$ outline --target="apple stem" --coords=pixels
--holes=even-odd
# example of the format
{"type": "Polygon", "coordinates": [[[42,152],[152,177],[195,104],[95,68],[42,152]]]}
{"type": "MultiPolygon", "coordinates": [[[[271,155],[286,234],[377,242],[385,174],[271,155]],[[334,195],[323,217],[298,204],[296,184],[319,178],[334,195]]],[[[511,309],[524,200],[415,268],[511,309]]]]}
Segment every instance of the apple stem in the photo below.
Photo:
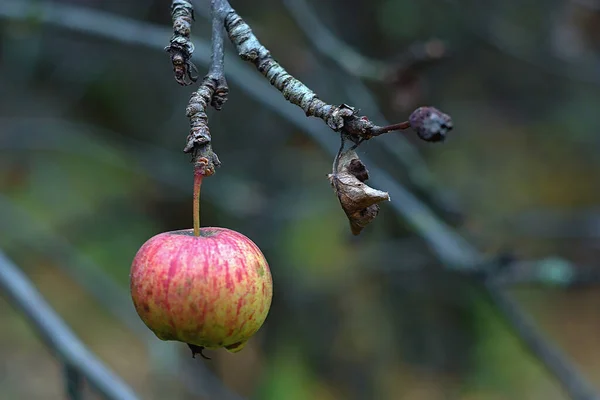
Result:
{"type": "Polygon", "coordinates": [[[203,177],[202,168],[195,168],[194,173],[194,181],[193,204],[193,218],[194,236],[200,236],[200,193],[201,185],[203,177]]]}

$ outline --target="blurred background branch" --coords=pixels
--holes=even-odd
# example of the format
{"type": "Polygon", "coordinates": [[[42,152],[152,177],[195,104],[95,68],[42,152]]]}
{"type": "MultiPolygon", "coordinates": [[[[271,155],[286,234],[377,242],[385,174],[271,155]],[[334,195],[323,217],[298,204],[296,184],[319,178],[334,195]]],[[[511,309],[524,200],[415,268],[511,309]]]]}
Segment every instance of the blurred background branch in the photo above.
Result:
{"type": "Polygon", "coordinates": [[[502,16],[502,12],[495,12],[489,9],[484,10],[478,9],[482,3],[458,0],[444,0],[461,19],[463,28],[490,46],[509,56],[534,66],[538,69],[559,77],[580,82],[596,84],[600,84],[600,56],[586,49],[587,35],[594,36],[593,32],[586,32],[585,26],[594,24],[597,20],[599,12],[594,6],[593,1],[565,0],[559,7],[564,7],[542,24],[542,29],[546,30],[545,35],[540,35],[540,31],[532,31],[528,32],[502,16]],[[482,18],[470,19],[464,11],[467,8],[471,8],[482,18]],[[587,16],[583,16],[579,9],[585,9],[587,16]],[[554,43],[550,42],[547,38],[552,38],[554,43]],[[587,21],[581,21],[582,17],[587,21]],[[519,36],[521,40],[515,40],[519,36]]]}
{"type": "Polygon", "coordinates": [[[303,1],[291,1],[285,0],[283,2],[296,22],[308,36],[311,41],[320,52],[324,55],[331,58],[343,70],[350,74],[363,79],[378,81],[385,81],[390,79],[391,75],[398,69],[390,63],[366,57],[342,41],[327,29],[310,10],[307,4],[303,1]]]}
{"type": "Polygon", "coordinates": [[[82,343],[43,299],[26,277],[4,254],[0,252],[0,287],[11,303],[21,311],[35,328],[38,334],[55,355],[65,366],[67,396],[72,399],[83,398],[81,378],[83,378],[108,400],[135,400],[139,397],[122,381],[120,377],[105,367],[82,343]]]}
{"type": "Polygon", "coordinates": [[[437,39],[432,39],[422,43],[413,43],[403,54],[393,55],[398,60],[385,62],[366,57],[342,41],[323,24],[305,0],[282,0],[292,17],[305,34],[315,48],[320,54],[336,63],[338,67],[344,70],[349,74],[358,78],[388,83],[398,83],[407,79],[415,79],[410,76],[417,73],[420,69],[437,62],[447,56],[447,49],[443,42],[437,39]]]}
{"type": "Polygon", "coordinates": [[[563,387],[572,399],[591,400],[599,398],[594,387],[589,383],[585,379],[575,367],[570,363],[562,352],[548,343],[546,338],[538,331],[534,324],[526,314],[521,310],[521,306],[512,299],[503,290],[489,281],[486,286],[487,290],[491,297],[494,304],[504,316],[510,327],[520,339],[528,348],[531,353],[535,355],[553,375],[559,379],[563,387]]]}

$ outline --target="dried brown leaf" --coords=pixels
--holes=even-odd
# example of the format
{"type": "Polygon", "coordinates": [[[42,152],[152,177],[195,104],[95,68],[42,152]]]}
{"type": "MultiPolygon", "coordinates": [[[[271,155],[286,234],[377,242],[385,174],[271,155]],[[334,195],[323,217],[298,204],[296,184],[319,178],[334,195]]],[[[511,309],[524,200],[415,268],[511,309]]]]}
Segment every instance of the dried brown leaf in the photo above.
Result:
{"type": "Polygon", "coordinates": [[[328,175],[333,188],[337,195],[341,205],[349,220],[353,234],[358,235],[366,225],[367,225],[378,215],[379,209],[378,203],[384,201],[391,201],[388,193],[370,187],[364,183],[368,178],[368,172],[355,151],[351,150],[344,153],[340,158],[338,162],[338,171],[328,175]]]}

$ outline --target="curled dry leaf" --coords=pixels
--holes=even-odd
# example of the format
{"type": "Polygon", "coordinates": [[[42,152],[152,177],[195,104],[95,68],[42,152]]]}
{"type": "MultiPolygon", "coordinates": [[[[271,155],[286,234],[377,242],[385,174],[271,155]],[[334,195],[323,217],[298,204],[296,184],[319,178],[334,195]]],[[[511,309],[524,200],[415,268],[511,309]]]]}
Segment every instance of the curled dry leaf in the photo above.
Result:
{"type": "Polygon", "coordinates": [[[388,193],[370,187],[364,183],[368,178],[368,171],[354,150],[349,150],[339,158],[337,172],[328,175],[331,183],[337,195],[341,205],[349,220],[353,234],[358,235],[366,225],[367,225],[378,215],[379,209],[378,203],[384,201],[391,201],[388,193]]]}

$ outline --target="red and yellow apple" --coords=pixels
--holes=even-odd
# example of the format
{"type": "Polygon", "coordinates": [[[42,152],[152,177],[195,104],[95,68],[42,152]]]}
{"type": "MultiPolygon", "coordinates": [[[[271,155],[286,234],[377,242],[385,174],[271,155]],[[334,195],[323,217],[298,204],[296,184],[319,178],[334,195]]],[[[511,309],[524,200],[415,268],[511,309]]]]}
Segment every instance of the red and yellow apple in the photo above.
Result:
{"type": "Polygon", "coordinates": [[[159,339],[179,341],[189,344],[193,353],[200,352],[203,348],[212,349],[224,348],[231,352],[240,351],[246,343],[262,326],[266,318],[271,304],[273,287],[272,278],[268,264],[260,249],[248,238],[240,233],[224,228],[206,227],[200,229],[197,237],[191,229],[158,234],[147,241],[138,251],[133,261],[130,278],[130,288],[134,306],[142,320],[159,339]]]}

